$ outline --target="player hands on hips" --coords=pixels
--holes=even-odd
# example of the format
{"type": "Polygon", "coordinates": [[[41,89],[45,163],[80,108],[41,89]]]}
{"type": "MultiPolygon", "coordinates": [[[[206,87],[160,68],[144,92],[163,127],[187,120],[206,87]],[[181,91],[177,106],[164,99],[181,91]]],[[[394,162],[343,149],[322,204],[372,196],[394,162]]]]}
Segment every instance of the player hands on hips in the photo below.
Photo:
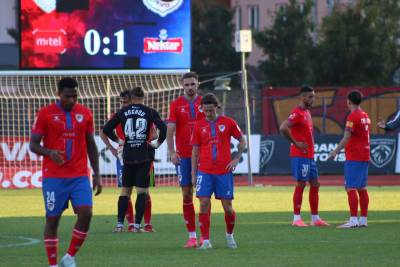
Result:
{"type": "Polygon", "coordinates": [[[319,217],[318,210],[319,192],[318,171],[316,163],[314,159],[314,148],[313,125],[310,109],[315,99],[315,93],[313,87],[305,86],[300,89],[299,104],[292,111],[287,120],[282,123],[280,127],[280,131],[283,136],[288,139],[291,144],[290,151],[292,174],[297,183],[293,196],[293,203],[294,213],[292,225],[296,227],[305,227],[309,226],[302,219],[300,214],[304,189],[308,181],[310,185],[309,196],[309,201],[311,212],[311,226],[329,226],[326,222],[319,217]]]}
{"type": "Polygon", "coordinates": [[[183,216],[189,237],[184,248],[196,248],[197,244],[195,211],[193,203],[193,186],[191,176],[192,171],[191,166],[192,147],[190,143],[190,140],[195,122],[205,117],[200,106],[202,97],[197,94],[199,83],[197,74],[193,72],[188,72],[183,75],[181,79],[182,85],[184,90],[184,94],[171,102],[170,107],[167,125],[167,141],[169,154],[172,162],[175,166],[182,192],[182,198],[183,216]],[[175,135],[175,144],[174,142],[175,135]]]}
{"type": "Polygon", "coordinates": [[[77,102],[77,90],[78,84],[75,79],[67,77],[62,79],[57,83],[59,100],[40,109],[32,127],[30,146],[30,151],[43,156],[43,185],[42,189],[46,212],[46,221],[44,233],[44,242],[49,265],[57,267],[58,249],[58,226],[64,209],[68,207],[68,202],[72,203],[77,220],[72,232],[72,236],[68,250],[59,263],[63,266],[76,266],[75,255],[83,244],[87,236],[92,215],[92,191],[88,175],[89,171],[87,161],[88,156],[93,172],[93,189],[98,196],[102,190],[102,186],[99,174],[98,153],[94,137],[94,129],[92,112],[86,107],[77,102]]]}
{"type": "Polygon", "coordinates": [[[246,144],[239,127],[233,119],[225,116],[217,116],[218,98],[213,94],[207,94],[202,97],[201,104],[202,109],[205,114],[205,118],[195,122],[191,143],[193,147],[191,162],[193,183],[196,183],[196,195],[200,201],[200,212],[198,216],[201,234],[200,249],[208,249],[212,248],[210,241],[210,199],[213,193],[216,199],[220,199],[225,213],[227,247],[232,248],[238,248],[233,236],[233,231],[235,223],[236,215],[232,207],[232,201],[234,196],[233,171],[238,163],[246,144]],[[235,158],[231,159],[230,146],[231,136],[240,141],[239,146],[238,153],[235,158]]]}
{"type": "Polygon", "coordinates": [[[122,225],[127,209],[133,187],[136,188],[137,195],[135,205],[135,218],[132,232],[142,232],[141,222],[145,213],[146,201],[148,198],[148,189],[150,185],[152,162],[154,159],[154,153],[149,148],[151,145],[155,149],[159,147],[166,138],[166,126],[157,111],[144,105],[145,92],[141,87],[136,87],[131,90],[132,98],[132,103],[118,111],[103,127],[103,132],[107,137],[115,142],[122,142],[115,133],[116,126],[121,125],[124,130],[124,143],[123,152],[122,189],[118,204],[118,224],[122,225]],[[151,143],[152,131],[153,123],[160,132],[156,144],[151,143]]]}
{"type": "Polygon", "coordinates": [[[344,136],[334,150],[330,152],[329,158],[333,160],[344,147],[346,160],[344,167],[345,188],[347,192],[350,211],[350,217],[348,221],[336,228],[344,228],[367,227],[367,218],[369,199],[367,188],[368,167],[370,159],[370,141],[369,134],[371,121],[367,113],[361,109],[360,105],[362,101],[362,95],[359,91],[355,90],[349,93],[347,97],[347,105],[350,111],[346,121],[344,136]],[[358,205],[360,205],[360,217],[358,220],[358,205]]]}

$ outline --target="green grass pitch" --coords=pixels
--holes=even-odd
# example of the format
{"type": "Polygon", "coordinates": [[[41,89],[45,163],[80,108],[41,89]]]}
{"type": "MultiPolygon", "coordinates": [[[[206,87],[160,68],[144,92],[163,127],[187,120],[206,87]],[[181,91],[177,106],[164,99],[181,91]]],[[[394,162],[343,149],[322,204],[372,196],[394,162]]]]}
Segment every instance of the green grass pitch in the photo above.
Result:
{"type": "MultiPolygon", "coordinates": [[[[116,203],[119,190],[113,188],[105,189],[102,195],[95,197],[94,217],[88,239],[77,255],[77,266],[254,266],[400,266],[400,187],[369,187],[370,199],[369,227],[361,229],[335,229],[335,225],[342,223],[348,218],[347,197],[342,187],[322,187],[320,191],[320,215],[333,226],[325,228],[312,228],[296,229],[290,226],[292,215],[291,209],[292,187],[236,187],[234,206],[237,213],[237,223],[234,234],[239,248],[232,250],[225,248],[225,226],[220,201],[212,200],[211,241],[214,248],[208,251],[190,250],[182,248],[187,237],[181,213],[181,194],[179,188],[151,188],[153,207],[153,223],[157,233],[112,233],[116,218],[116,203]]],[[[0,266],[47,266],[42,237],[44,218],[43,204],[40,190],[0,190],[0,266]],[[35,240],[41,242],[33,244],[35,240]]],[[[65,253],[70,240],[70,235],[75,218],[70,210],[66,210],[62,219],[59,234],[59,258],[65,253]]],[[[308,192],[304,191],[302,216],[309,222],[308,192]]],[[[196,199],[194,205],[199,206],[196,199]]]]}

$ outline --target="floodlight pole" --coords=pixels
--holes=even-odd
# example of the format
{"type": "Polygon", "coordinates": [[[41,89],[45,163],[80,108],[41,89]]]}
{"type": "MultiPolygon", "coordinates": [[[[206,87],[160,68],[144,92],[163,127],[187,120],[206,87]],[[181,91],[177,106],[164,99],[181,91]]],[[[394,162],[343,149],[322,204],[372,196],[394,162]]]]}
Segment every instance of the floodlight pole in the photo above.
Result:
{"type": "Polygon", "coordinates": [[[245,104],[245,116],[246,128],[247,150],[247,154],[248,176],[248,184],[251,185],[253,184],[253,179],[251,167],[251,130],[250,113],[249,100],[248,91],[247,76],[247,72],[245,64],[246,63],[245,52],[241,52],[241,75],[242,87],[244,92],[245,100],[244,98],[245,104]]]}

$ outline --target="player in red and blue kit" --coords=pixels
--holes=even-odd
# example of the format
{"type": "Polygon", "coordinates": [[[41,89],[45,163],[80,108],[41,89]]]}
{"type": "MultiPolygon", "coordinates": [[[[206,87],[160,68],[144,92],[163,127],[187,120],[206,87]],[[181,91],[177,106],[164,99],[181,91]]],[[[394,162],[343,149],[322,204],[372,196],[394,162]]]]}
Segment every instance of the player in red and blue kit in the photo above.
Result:
{"type": "Polygon", "coordinates": [[[87,159],[88,157],[93,170],[93,190],[97,190],[95,195],[101,194],[102,188],[99,174],[98,153],[94,137],[93,117],[90,110],[77,102],[77,83],[75,79],[67,77],[61,79],[58,83],[58,101],[39,110],[32,128],[30,147],[31,151],[43,156],[42,174],[43,178],[43,194],[46,212],[46,223],[44,233],[44,239],[49,265],[57,266],[58,237],[57,232],[59,223],[62,213],[68,206],[70,200],[77,216],[77,221],[73,229],[71,242],[67,252],[61,260],[62,266],[75,266],[75,255],[84,242],[88,232],[92,215],[92,196],[87,159]]]}
{"type": "Polygon", "coordinates": [[[167,124],[167,141],[169,154],[172,162],[176,167],[179,183],[182,189],[183,201],[183,215],[188,233],[189,233],[189,238],[185,245],[186,248],[193,248],[197,247],[197,243],[195,217],[195,211],[193,203],[193,186],[191,178],[191,162],[192,148],[190,140],[195,122],[205,117],[200,106],[201,97],[197,93],[199,84],[197,74],[193,72],[183,74],[182,79],[181,78],[184,90],[184,95],[171,102],[169,116],[167,124]],[[175,139],[176,151],[174,144],[174,134],[175,139]]]}
{"type": "Polygon", "coordinates": [[[347,192],[350,211],[350,219],[345,223],[336,228],[342,228],[367,227],[367,218],[369,199],[367,189],[368,167],[370,159],[370,140],[369,136],[371,121],[367,113],[361,109],[360,105],[362,101],[362,94],[356,90],[350,92],[347,97],[347,103],[350,113],[347,118],[344,135],[338,145],[330,154],[330,159],[334,159],[341,149],[345,148],[345,155],[346,159],[344,168],[345,186],[347,192]],[[358,203],[360,203],[360,217],[358,221],[358,203]]]}
{"type": "Polygon", "coordinates": [[[291,142],[290,151],[292,173],[297,182],[293,197],[294,215],[292,225],[298,227],[306,227],[308,226],[302,219],[300,214],[304,189],[307,181],[310,185],[309,198],[311,213],[311,226],[329,226],[326,222],[320,218],[318,212],[319,192],[318,171],[316,163],[314,159],[314,149],[313,126],[310,110],[315,98],[315,93],[313,87],[305,86],[300,89],[300,104],[293,109],[288,119],[283,122],[280,127],[281,133],[291,142]]]}
{"type": "Polygon", "coordinates": [[[239,127],[233,119],[225,116],[217,116],[218,100],[214,94],[206,94],[201,101],[201,106],[206,117],[195,124],[191,142],[193,146],[192,153],[192,178],[196,183],[196,195],[200,201],[200,206],[199,221],[201,234],[200,249],[207,249],[212,248],[209,238],[210,222],[210,199],[213,193],[216,199],[220,199],[225,213],[227,247],[236,249],[237,245],[233,237],[233,232],[236,216],[232,206],[232,201],[234,197],[233,171],[238,164],[246,144],[239,127]],[[231,136],[239,140],[238,153],[232,160],[231,156],[231,136]]]}

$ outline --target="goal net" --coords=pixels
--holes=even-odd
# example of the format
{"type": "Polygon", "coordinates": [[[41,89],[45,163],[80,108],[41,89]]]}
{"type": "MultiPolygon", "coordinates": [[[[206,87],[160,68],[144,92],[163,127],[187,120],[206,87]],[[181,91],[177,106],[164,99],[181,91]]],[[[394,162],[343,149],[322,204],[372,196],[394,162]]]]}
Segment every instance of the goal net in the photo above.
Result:
{"type": "MultiPolygon", "coordinates": [[[[40,108],[57,100],[56,90],[58,80],[64,76],[68,76],[76,78],[79,84],[78,92],[79,94],[78,101],[91,109],[94,115],[95,137],[100,156],[100,172],[105,186],[116,186],[116,159],[101,140],[99,134],[103,125],[111,115],[119,109],[119,93],[123,90],[132,88],[140,85],[146,92],[145,104],[157,110],[164,120],[168,115],[169,103],[183,93],[180,84],[180,74],[114,74],[50,75],[21,75],[15,74],[11,75],[0,73],[0,188],[30,188],[41,187],[41,166],[42,158],[29,151],[29,139],[31,127],[36,113],[40,108]]],[[[156,152],[155,165],[156,185],[173,185],[178,184],[174,166],[168,159],[166,141],[156,152]]]]}

